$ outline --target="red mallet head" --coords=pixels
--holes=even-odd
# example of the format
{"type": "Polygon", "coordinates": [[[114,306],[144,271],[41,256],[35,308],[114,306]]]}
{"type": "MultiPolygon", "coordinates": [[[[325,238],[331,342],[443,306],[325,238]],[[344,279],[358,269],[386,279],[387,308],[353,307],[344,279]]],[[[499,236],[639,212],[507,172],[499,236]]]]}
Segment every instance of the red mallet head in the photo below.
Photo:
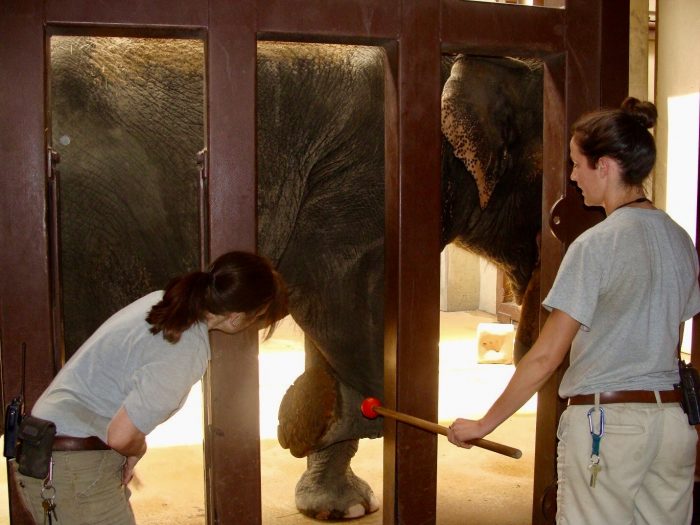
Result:
{"type": "Polygon", "coordinates": [[[366,418],[373,419],[377,418],[379,414],[373,409],[376,407],[381,407],[381,401],[372,397],[364,399],[361,405],[361,412],[366,418]]]}

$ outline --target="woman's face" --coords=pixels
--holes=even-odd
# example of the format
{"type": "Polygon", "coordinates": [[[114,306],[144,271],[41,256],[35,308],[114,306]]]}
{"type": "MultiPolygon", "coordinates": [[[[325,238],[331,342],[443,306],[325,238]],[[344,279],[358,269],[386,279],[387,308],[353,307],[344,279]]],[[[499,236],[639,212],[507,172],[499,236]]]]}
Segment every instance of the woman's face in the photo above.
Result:
{"type": "Polygon", "coordinates": [[[603,186],[600,179],[598,169],[590,167],[587,157],[582,154],[573,136],[570,142],[570,157],[573,163],[573,167],[570,178],[577,184],[583,195],[585,204],[589,206],[597,206],[602,204],[603,200],[603,186]]]}
{"type": "Polygon", "coordinates": [[[247,313],[233,312],[228,314],[216,315],[210,314],[209,329],[221,331],[225,333],[232,334],[238,333],[254,326],[258,330],[265,328],[263,321],[270,305],[266,305],[257,311],[247,313]]]}

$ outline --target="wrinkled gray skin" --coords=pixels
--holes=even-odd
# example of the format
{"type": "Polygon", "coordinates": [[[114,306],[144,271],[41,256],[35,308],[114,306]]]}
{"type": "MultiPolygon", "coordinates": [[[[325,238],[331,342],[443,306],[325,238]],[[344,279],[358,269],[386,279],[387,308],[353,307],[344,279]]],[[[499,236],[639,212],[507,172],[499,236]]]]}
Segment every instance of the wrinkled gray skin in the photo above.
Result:
{"type": "MultiPolygon", "coordinates": [[[[307,370],[288,391],[280,408],[279,442],[298,457],[307,456],[307,470],[296,487],[296,505],[303,513],[321,519],[353,518],[379,508],[370,487],[349,468],[360,438],[380,436],[381,421],[363,419],[357,407],[366,396],[382,398],[384,185],[383,58],[381,49],[325,45],[260,43],[258,51],[258,192],[259,250],[274,262],[290,286],[290,313],[306,334],[307,370]]],[[[164,286],[167,277],[197,267],[199,245],[196,154],[204,145],[202,122],[202,66],[192,42],[168,42],[156,53],[139,40],[111,42],[65,40],[53,47],[53,146],[61,153],[62,239],[62,273],[67,351],[69,355],[111,313],[147,291],[164,286]]],[[[536,234],[540,226],[541,150],[541,74],[519,61],[456,58],[445,59],[443,105],[443,244],[454,242],[497,263],[511,279],[515,296],[521,299],[537,260],[536,234]]]]}

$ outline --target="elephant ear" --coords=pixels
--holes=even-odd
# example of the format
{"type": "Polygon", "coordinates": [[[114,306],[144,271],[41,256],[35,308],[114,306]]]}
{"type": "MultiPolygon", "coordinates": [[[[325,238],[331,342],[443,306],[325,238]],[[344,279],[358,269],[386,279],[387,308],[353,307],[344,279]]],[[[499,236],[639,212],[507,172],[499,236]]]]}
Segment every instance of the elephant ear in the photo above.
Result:
{"type": "Polygon", "coordinates": [[[530,82],[526,79],[531,70],[521,61],[505,58],[468,57],[460,54],[456,59],[443,89],[441,104],[441,126],[443,134],[453,148],[455,156],[460,159],[475,179],[481,208],[485,209],[496,186],[506,171],[517,161],[515,152],[522,150],[523,144],[517,144],[522,138],[518,113],[524,110],[523,103],[528,94],[530,82]]]}

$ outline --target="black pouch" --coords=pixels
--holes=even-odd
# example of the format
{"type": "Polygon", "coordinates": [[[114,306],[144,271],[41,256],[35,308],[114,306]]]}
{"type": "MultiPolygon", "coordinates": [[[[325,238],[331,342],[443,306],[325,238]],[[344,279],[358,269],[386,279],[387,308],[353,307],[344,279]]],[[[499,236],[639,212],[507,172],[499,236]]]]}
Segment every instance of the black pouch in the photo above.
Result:
{"type": "Polygon", "coordinates": [[[675,386],[676,390],[679,390],[681,395],[681,406],[688,417],[689,425],[695,425],[700,424],[700,377],[697,370],[691,364],[687,364],[682,360],[678,360],[680,383],[675,386]]]}
{"type": "Polygon", "coordinates": [[[56,432],[56,428],[53,422],[28,415],[23,418],[20,425],[18,435],[19,444],[17,452],[18,471],[22,474],[39,479],[45,479],[49,472],[53,443],[56,432]]]}

